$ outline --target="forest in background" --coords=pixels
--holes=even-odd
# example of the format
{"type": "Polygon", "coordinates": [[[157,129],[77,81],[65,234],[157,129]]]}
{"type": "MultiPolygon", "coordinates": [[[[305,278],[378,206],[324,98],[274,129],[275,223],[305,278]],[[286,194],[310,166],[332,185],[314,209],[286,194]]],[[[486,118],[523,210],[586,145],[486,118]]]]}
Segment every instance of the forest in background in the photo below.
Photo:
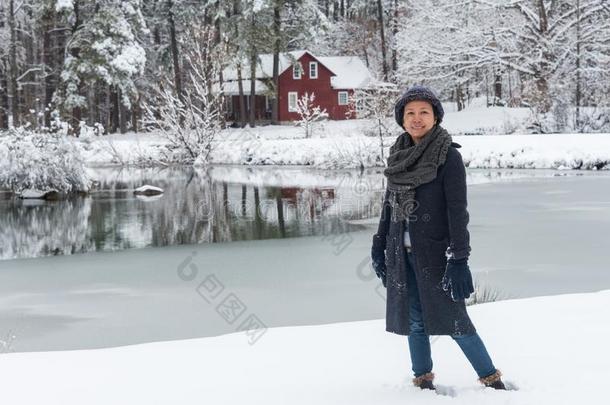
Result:
{"type": "MultiPolygon", "coordinates": [[[[142,131],[153,125],[162,126],[166,117],[181,117],[169,126],[183,123],[184,110],[195,105],[206,118],[222,119],[222,89],[222,69],[235,64],[247,77],[259,54],[308,49],[318,56],[356,55],[362,59],[377,78],[397,84],[401,88],[417,83],[430,84],[445,100],[455,102],[458,110],[465,108],[472,99],[485,96],[487,105],[525,106],[541,116],[539,125],[549,131],[607,132],[610,85],[610,3],[606,0],[339,0],[0,0],[0,130],[19,126],[40,132],[66,130],[77,134],[82,125],[99,129],[99,133],[142,131]],[[179,111],[168,114],[161,110],[177,106],[179,111]]],[[[278,66],[275,62],[273,82],[277,83],[278,66]]],[[[247,97],[251,89],[243,88],[243,97],[247,97]]],[[[274,118],[278,107],[273,103],[274,118]]]]}

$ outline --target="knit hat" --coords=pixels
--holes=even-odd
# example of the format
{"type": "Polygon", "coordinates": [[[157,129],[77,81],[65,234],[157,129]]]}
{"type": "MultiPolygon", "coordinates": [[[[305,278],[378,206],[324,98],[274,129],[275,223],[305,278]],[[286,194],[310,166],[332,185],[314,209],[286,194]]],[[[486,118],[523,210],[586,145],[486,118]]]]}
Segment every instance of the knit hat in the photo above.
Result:
{"type": "Polygon", "coordinates": [[[416,85],[406,90],[398,100],[395,105],[395,119],[398,125],[402,128],[403,124],[404,111],[406,104],[412,101],[424,101],[428,102],[432,105],[434,114],[437,121],[436,124],[440,124],[444,115],[444,111],[441,103],[432,90],[426,87],[418,85],[416,85]]]}

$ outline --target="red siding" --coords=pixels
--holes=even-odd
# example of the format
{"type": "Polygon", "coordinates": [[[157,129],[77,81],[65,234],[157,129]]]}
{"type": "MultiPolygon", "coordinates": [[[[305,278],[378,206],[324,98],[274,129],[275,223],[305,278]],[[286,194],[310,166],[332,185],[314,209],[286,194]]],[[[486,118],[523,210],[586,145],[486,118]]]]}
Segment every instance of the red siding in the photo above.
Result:
{"type": "MultiPolygon", "coordinates": [[[[297,92],[299,98],[306,93],[315,93],[315,98],[314,103],[319,105],[322,109],[326,109],[330,119],[335,120],[340,120],[354,117],[345,115],[350,111],[349,105],[338,105],[338,94],[340,90],[332,89],[330,81],[333,74],[324,66],[308,53],[306,53],[298,60],[304,69],[300,79],[293,79],[293,66],[282,73],[279,78],[279,121],[291,121],[300,119],[298,113],[288,112],[288,92],[297,92]],[[318,78],[313,79],[309,77],[309,62],[312,61],[318,62],[318,78]]],[[[350,97],[353,92],[351,89],[345,89],[350,97]]]]}

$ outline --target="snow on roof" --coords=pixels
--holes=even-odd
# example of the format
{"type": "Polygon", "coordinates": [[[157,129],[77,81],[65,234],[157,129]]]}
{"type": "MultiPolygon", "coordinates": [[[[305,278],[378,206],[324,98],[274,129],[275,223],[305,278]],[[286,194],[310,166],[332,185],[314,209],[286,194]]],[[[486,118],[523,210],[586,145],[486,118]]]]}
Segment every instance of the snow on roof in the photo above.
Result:
{"type": "MultiPolygon", "coordinates": [[[[260,54],[258,57],[256,72],[256,78],[273,78],[273,54],[260,54]]],[[[307,51],[303,50],[295,51],[280,53],[279,58],[279,74],[280,74],[291,66],[294,61],[299,59],[307,51]]],[[[237,71],[236,66],[232,65],[225,69],[223,73],[224,79],[228,81],[237,80],[237,71]]],[[[242,71],[241,73],[242,79],[250,79],[250,64],[246,57],[242,62],[242,71]]]]}
{"type": "Polygon", "coordinates": [[[337,75],[331,78],[331,86],[336,89],[347,89],[360,88],[364,87],[374,80],[370,72],[363,62],[359,57],[351,56],[339,56],[337,57],[321,57],[317,58],[323,65],[336,74],[337,75]]]}
{"type": "MultiPolygon", "coordinates": [[[[280,53],[279,62],[279,75],[290,67],[294,61],[302,57],[306,52],[310,54],[335,75],[331,79],[331,86],[336,89],[351,89],[364,87],[376,81],[372,76],[367,67],[359,57],[351,56],[317,57],[307,50],[300,50],[280,53]]],[[[273,54],[261,54],[257,64],[256,77],[260,79],[265,78],[272,78],[273,74],[273,54]]],[[[229,66],[223,73],[224,79],[229,82],[237,80],[237,70],[235,66],[229,66]]],[[[245,60],[242,63],[242,80],[250,79],[250,69],[249,62],[245,60]]],[[[243,86],[249,93],[249,87],[243,86]]]]}
{"type": "MultiPolygon", "coordinates": [[[[224,95],[239,95],[238,82],[235,80],[230,80],[223,83],[224,95]]],[[[264,95],[270,93],[269,87],[265,83],[260,80],[255,80],[255,94],[260,95],[264,95]]],[[[251,81],[247,79],[242,80],[243,91],[245,95],[249,95],[250,91],[251,81]]],[[[218,86],[214,86],[214,91],[218,90],[218,86]]]]}

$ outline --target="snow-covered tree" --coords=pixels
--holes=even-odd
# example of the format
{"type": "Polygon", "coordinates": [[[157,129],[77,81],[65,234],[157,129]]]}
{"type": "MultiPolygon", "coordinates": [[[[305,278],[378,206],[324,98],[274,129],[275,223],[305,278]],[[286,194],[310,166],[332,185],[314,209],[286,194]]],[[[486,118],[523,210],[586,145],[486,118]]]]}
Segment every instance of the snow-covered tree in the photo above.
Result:
{"type": "Polygon", "coordinates": [[[170,142],[170,152],[166,158],[168,162],[207,164],[213,146],[213,142],[221,127],[220,107],[224,102],[222,90],[217,79],[221,67],[226,59],[224,46],[214,46],[214,30],[209,28],[191,28],[188,35],[191,39],[189,46],[184,48],[185,68],[187,80],[183,89],[182,96],[178,96],[176,89],[170,81],[166,81],[157,86],[157,96],[155,100],[145,106],[148,124],[150,128],[159,128],[170,142]]]}
{"type": "Polygon", "coordinates": [[[315,93],[310,94],[306,92],[304,95],[297,99],[296,106],[296,113],[300,116],[299,120],[294,123],[305,131],[305,138],[310,138],[312,135],[316,127],[316,123],[329,117],[326,109],[321,109],[320,106],[315,103],[315,93]]]}
{"type": "Polygon", "coordinates": [[[385,147],[383,137],[392,135],[395,124],[393,118],[393,109],[398,93],[396,86],[383,83],[377,83],[365,88],[356,90],[351,98],[350,103],[356,113],[358,118],[366,118],[372,121],[373,133],[379,138],[380,158],[381,162],[385,162],[384,151],[385,147]]]}
{"type": "Polygon", "coordinates": [[[60,135],[54,135],[33,133],[20,128],[15,128],[0,136],[0,187],[18,193],[28,190],[37,190],[41,192],[54,191],[62,193],[75,193],[89,190],[90,182],[85,167],[85,160],[80,146],[73,140],[60,135]]]}
{"type": "Polygon", "coordinates": [[[141,42],[148,32],[141,11],[141,0],[98,0],[93,4],[80,0],[75,0],[71,3],[65,0],[59,0],[58,9],[71,24],[72,34],[67,46],[64,66],[61,75],[61,86],[54,101],[66,111],[72,111],[73,120],[80,120],[81,109],[88,106],[84,90],[86,86],[92,86],[102,82],[117,92],[117,97],[123,106],[129,108],[137,96],[136,80],[143,73],[146,60],[146,55],[141,42]]]}
{"type": "Polygon", "coordinates": [[[493,89],[490,105],[511,97],[513,91],[521,93],[513,96],[534,106],[541,114],[550,111],[554,101],[574,92],[566,87],[566,83],[575,83],[574,74],[583,72],[583,65],[577,69],[577,61],[582,59],[585,48],[578,49],[578,44],[588,44],[589,70],[603,70],[604,56],[608,51],[608,24],[610,8],[604,0],[549,1],[543,0],[516,0],[508,2],[498,0],[448,1],[441,7],[436,6],[433,0],[412,2],[411,17],[403,22],[400,29],[398,45],[401,61],[399,68],[403,81],[433,83],[441,93],[453,95],[459,102],[466,92],[493,89]],[[509,95],[501,90],[508,86],[509,95]]]}

